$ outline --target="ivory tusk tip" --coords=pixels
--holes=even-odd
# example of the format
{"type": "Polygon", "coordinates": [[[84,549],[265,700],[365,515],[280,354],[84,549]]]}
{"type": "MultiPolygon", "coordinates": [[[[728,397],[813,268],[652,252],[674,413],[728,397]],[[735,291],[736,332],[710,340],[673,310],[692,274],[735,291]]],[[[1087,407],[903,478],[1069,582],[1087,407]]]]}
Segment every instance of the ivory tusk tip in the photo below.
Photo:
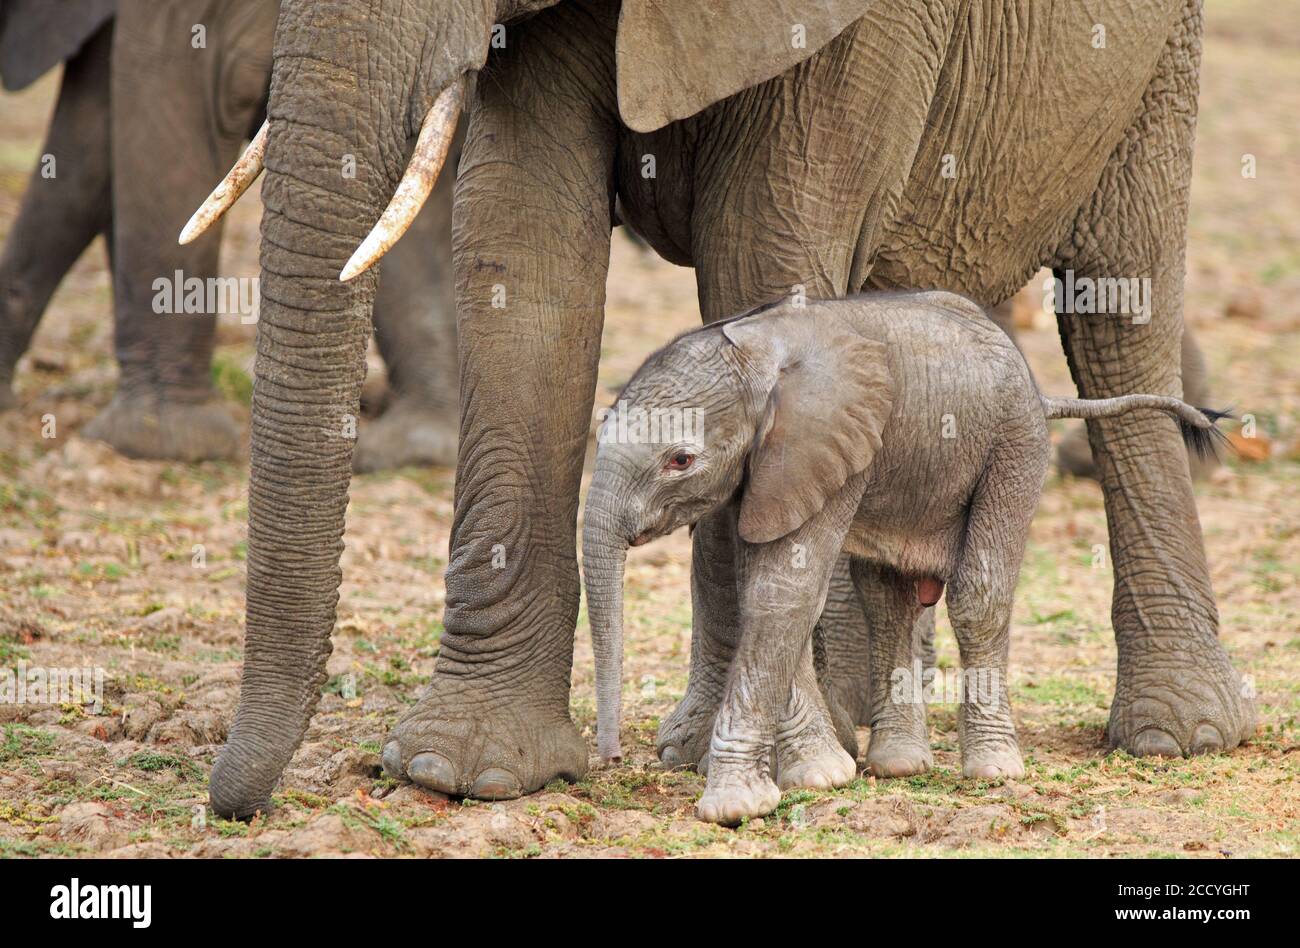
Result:
{"type": "Polygon", "coordinates": [[[367,245],[370,241],[366,241],[355,251],[340,273],[338,278],[340,282],[349,282],[369,269],[376,262],[370,249],[367,245]]]}
{"type": "Polygon", "coordinates": [[[178,240],[179,245],[187,245],[200,236],[203,230],[198,219],[197,211],[190,219],[180,233],[178,240]]]}

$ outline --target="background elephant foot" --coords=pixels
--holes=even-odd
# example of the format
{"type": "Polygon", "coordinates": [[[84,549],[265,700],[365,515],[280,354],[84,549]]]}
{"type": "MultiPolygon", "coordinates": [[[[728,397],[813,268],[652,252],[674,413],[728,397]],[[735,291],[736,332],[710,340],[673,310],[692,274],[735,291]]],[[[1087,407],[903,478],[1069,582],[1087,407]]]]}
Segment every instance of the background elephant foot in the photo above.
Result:
{"type": "Polygon", "coordinates": [[[399,398],[379,418],[364,425],[359,432],[354,455],[354,469],[358,472],[370,472],[410,466],[454,466],[456,462],[458,433],[458,422],[454,413],[445,412],[419,401],[399,398]]]}
{"type": "Polygon", "coordinates": [[[18,407],[18,400],[11,383],[7,380],[0,380],[0,411],[6,411],[18,407]]]}
{"type": "MultiPolygon", "coordinates": [[[[1098,480],[1099,476],[1088,438],[1086,428],[1082,423],[1071,427],[1067,435],[1061,439],[1056,448],[1056,464],[1058,473],[1071,475],[1077,477],[1098,480]]],[[[1205,480],[1222,464],[1217,457],[1203,457],[1194,453],[1189,453],[1190,472],[1194,480],[1205,480]]]]}
{"type": "Polygon", "coordinates": [[[1156,661],[1121,657],[1118,685],[1108,724],[1108,738],[1111,749],[1121,749],[1132,755],[1174,757],[1213,753],[1231,749],[1254,735],[1257,717],[1250,684],[1235,670],[1216,639],[1202,655],[1162,651],[1156,661]]]}
{"type": "Polygon", "coordinates": [[[571,782],[582,778],[588,770],[588,747],[564,710],[544,710],[522,699],[510,700],[495,695],[491,704],[485,706],[481,697],[471,701],[444,677],[435,676],[429,693],[401,718],[389,736],[382,755],[384,770],[392,777],[413,782],[428,789],[447,794],[487,800],[509,799],[537,791],[558,777],[571,782]]]}
{"type": "Polygon", "coordinates": [[[237,456],[240,446],[240,431],[218,397],[199,403],[171,401],[164,396],[133,394],[118,392],[106,408],[80,431],[83,437],[106,442],[123,455],[130,458],[172,460],[188,462],[229,459],[237,456]]]}

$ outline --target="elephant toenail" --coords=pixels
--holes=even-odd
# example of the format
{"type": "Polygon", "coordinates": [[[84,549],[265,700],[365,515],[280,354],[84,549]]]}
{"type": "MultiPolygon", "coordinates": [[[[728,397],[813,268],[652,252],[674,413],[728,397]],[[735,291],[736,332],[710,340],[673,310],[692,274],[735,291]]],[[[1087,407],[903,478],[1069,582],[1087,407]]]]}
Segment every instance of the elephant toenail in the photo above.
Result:
{"type": "Polygon", "coordinates": [[[521,795],[522,790],[518,780],[511,773],[499,768],[489,768],[480,774],[471,788],[469,795],[477,799],[488,800],[512,799],[521,795]]]}
{"type": "Polygon", "coordinates": [[[455,770],[450,762],[441,755],[430,752],[424,752],[413,757],[407,765],[407,773],[412,781],[422,786],[442,793],[455,794],[458,790],[455,770]]]}
{"type": "Polygon", "coordinates": [[[1224,748],[1225,743],[1220,732],[1216,726],[1207,722],[1199,725],[1193,734],[1191,744],[1191,754],[1205,754],[1219,752],[1224,748]]]}
{"type": "Polygon", "coordinates": [[[668,768],[675,768],[681,766],[683,762],[682,756],[678,748],[672,745],[666,745],[660,752],[660,759],[662,764],[668,768]]]}
{"type": "Polygon", "coordinates": [[[401,752],[397,741],[391,741],[384,747],[381,760],[384,771],[390,777],[396,779],[403,779],[404,775],[401,765],[401,752]]]}
{"type": "Polygon", "coordinates": [[[1182,750],[1178,743],[1166,732],[1157,728],[1147,728],[1140,732],[1133,741],[1133,756],[1143,756],[1182,757],[1182,750]]]}

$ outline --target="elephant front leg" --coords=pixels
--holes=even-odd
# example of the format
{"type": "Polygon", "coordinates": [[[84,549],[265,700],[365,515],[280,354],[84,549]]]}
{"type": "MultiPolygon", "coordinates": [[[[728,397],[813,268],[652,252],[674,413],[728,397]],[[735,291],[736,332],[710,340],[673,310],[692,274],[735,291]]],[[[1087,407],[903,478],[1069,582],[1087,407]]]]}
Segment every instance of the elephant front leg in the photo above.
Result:
{"type": "Polygon", "coordinates": [[[849,523],[861,497],[864,480],[855,477],[811,520],[780,540],[758,545],[738,543],[737,561],[741,635],[710,742],[707,786],[696,810],[701,820],[729,825],[773,811],[781,795],[772,771],[775,756],[778,769],[784,757],[793,782],[816,778],[819,785],[841,786],[854,779],[854,763],[839,746],[812,676],[811,637],[849,523]],[[800,733],[819,739],[804,746],[793,741],[800,733]],[[820,715],[808,716],[819,705],[820,715]]]}
{"type": "Polygon", "coordinates": [[[687,692],[671,714],[662,721],[658,732],[657,747],[661,761],[668,767],[694,766],[702,772],[707,770],[707,754],[717,712],[725,689],[728,672],[736,649],[740,626],[735,555],[736,545],[736,509],[733,503],[699,521],[693,535],[691,586],[692,598],[692,634],[687,692]]]}
{"type": "Polygon", "coordinates": [[[537,790],[555,778],[578,779],[588,770],[588,747],[569,716],[569,693],[579,589],[575,540],[579,485],[588,440],[600,344],[610,232],[610,181],[615,137],[610,96],[577,83],[607,71],[611,90],[613,11],[563,6],[511,28],[511,41],[478,83],[456,190],[454,234],[461,386],[460,440],[443,637],[429,690],[397,723],[382,754],[386,771],[439,791],[492,800],[537,790]]]}
{"type": "Polygon", "coordinates": [[[818,790],[828,790],[847,785],[855,778],[857,771],[855,758],[844,746],[817,680],[810,643],[799,663],[785,711],[777,727],[775,737],[777,785],[782,790],[800,787],[818,790]]]}
{"type": "MultiPolygon", "coordinates": [[[[1160,412],[1135,412],[1125,417],[1087,423],[1103,489],[1115,575],[1112,612],[1118,652],[1117,684],[1108,727],[1109,744],[1137,755],[1177,756],[1230,749],[1254,733],[1255,709],[1240,675],[1234,670],[1218,637],[1219,618],[1211,586],[1186,455],[1176,423],[1160,412]]],[[[1195,107],[1199,12],[1190,12],[1167,47],[1144,101],[1139,133],[1126,137],[1109,164],[1089,206],[1085,207],[1055,266],[1057,278],[1119,279],[1142,295],[1121,310],[1058,316],[1072,372],[1083,396],[1094,398],[1137,392],[1179,395],[1185,229],[1195,107]]]]}

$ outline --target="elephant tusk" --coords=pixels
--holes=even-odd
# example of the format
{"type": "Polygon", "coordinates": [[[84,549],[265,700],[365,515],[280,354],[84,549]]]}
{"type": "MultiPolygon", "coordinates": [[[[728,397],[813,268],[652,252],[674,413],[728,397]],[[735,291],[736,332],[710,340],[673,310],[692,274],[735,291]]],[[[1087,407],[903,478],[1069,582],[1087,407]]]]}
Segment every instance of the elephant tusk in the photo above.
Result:
{"type": "Polygon", "coordinates": [[[179,237],[179,243],[186,246],[209,229],[245,192],[263,171],[269,124],[267,120],[260,128],[245,151],[222,180],[186,224],[179,237]]]}
{"type": "Polygon", "coordinates": [[[441,92],[429,110],[422,124],[412,156],[392,198],[372,230],[353,254],[339,275],[340,281],[347,282],[370,268],[396,243],[411,225],[433,189],[447,156],[454,135],[463,97],[463,83],[457,80],[441,92]]]}

